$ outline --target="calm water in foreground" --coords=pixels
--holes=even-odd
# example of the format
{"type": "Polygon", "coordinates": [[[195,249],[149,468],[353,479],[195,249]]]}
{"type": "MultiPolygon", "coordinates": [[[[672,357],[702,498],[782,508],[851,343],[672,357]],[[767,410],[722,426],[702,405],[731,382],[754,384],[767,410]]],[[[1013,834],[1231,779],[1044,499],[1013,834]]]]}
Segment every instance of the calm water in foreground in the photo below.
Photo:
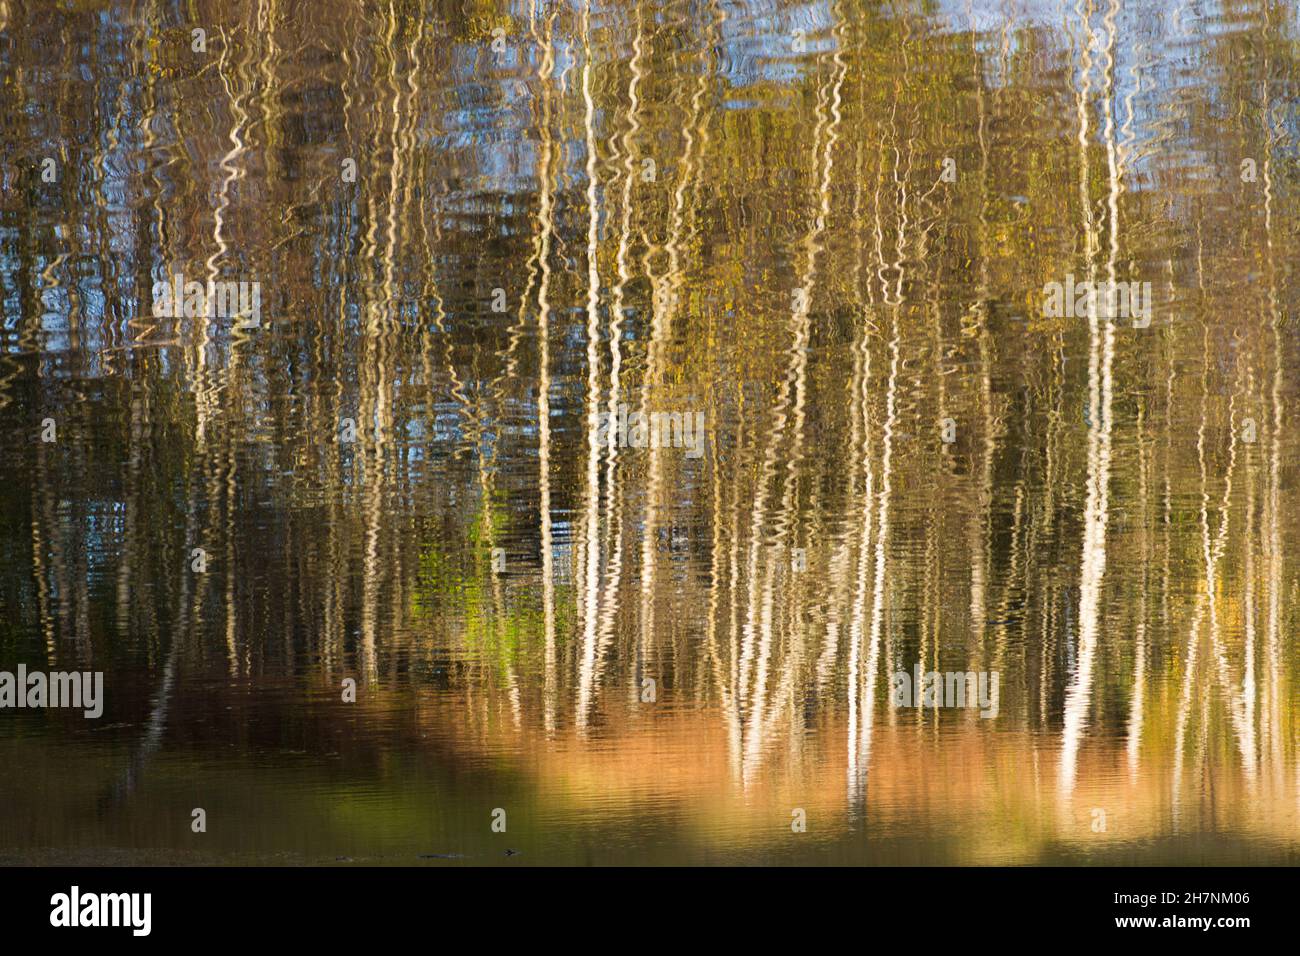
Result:
{"type": "Polygon", "coordinates": [[[0,669],[103,671],[105,712],[0,710],[0,862],[534,863],[1247,863],[1300,861],[1296,613],[1300,596],[1298,252],[1300,21],[1290,3],[1145,1],[980,3],[582,2],[0,2],[0,301],[0,669]],[[175,276],[259,284],[258,317],[155,315],[154,283],[175,276]],[[984,709],[894,706],[895,673],[921,670],[996,675],[984,709]],[[1141,306],[1114,318],[1046,307],[1048,283],[1138,282],[1141,306]],[[634,415],[678,413],[677,443],[640,442],[634,415]]]}

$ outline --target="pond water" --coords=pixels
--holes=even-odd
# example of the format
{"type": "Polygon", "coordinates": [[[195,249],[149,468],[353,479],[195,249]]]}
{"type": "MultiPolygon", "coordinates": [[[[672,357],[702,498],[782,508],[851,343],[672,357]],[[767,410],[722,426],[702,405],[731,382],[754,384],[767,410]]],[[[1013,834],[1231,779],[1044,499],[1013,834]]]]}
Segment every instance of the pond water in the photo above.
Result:
{"type": "Polygon", "coordinates": [[[0,671],[103,673],[103,710],[0,708],[0,862],[412,864],[909,863],[1295,863],[1300,856],[1297,678],[1297,239],[1300,24],[1290,3],[1101,3],[451,2],[0,3],[3,127],[0,175],[0,671]]]}

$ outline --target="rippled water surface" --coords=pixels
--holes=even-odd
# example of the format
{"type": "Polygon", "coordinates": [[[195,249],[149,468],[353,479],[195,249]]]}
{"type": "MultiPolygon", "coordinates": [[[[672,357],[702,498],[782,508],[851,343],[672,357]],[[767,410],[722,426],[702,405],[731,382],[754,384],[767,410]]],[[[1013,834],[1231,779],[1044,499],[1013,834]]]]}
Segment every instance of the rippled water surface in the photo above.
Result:
{"type": "Polygon", "coordinates": [[[1300,23],[1291,4],[1136,0],[1059,3],[533,2],[0,0],[0,442],[0,670],[103,671],[106,703],[97,721],[70,709],[0,710],[0,860],[45,862],[480,863],[1256,863],[1300,858],[1297,669],[1300,348],[1296,336],[1300,23]],[[157,293],[181,280],[257,283],[258,299],[211,315],[159,315],[157,293]],[[981,706],[904,707],[897,689],[918,670],[989,677],[981,706]],[[1137,282],[1127,314],[1050,307],[1050,283],[1137,282]],[[635,426],[647,415],[678,416],[657,443],[635,426]]]}

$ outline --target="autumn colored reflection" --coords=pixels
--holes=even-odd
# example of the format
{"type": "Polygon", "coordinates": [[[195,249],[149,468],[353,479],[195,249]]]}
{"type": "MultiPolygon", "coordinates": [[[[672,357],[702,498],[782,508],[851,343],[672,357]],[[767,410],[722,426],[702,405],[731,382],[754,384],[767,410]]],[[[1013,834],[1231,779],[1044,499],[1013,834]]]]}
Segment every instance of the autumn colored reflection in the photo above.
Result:
{"type": "Polygon", "coordinates": [[[0,710],[0,860],[133,862],[656,863],[1295,863],[1300,845],[1296,678],[1298,348],[1292,322],[1300,176],[1290,108],[1300,76],[1300,24],[1293,4],[1132,2],[954,4],[478,3],[274,0],[46,5],[0,0],[4,156],[0,156],[0,668],[104,671],[105,714],[0,710]],[[978,676],[979,705],[927,706],[925,674],[978,676]],[[192,808],[206,808],[208,832],[191,832],[192,808]],[[1126,295],[1075,298],[1081,285],[1126,295]]]}

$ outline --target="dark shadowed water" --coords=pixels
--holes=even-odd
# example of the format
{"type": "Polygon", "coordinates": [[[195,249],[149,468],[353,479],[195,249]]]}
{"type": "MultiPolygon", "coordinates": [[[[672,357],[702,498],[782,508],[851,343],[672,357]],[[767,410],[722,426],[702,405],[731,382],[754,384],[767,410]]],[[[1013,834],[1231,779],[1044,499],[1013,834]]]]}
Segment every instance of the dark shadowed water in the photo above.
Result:
{"type": "Polygon", "coordinates": [[[1162,0],[1004,3],[558,2],[0,0],[0,670],[103,672],[103,711],[0,708],[0,861],[335,863],[1257,863],[1300,859],[1297,439],[1300,19],[1291,3],[1162,0]]]}

